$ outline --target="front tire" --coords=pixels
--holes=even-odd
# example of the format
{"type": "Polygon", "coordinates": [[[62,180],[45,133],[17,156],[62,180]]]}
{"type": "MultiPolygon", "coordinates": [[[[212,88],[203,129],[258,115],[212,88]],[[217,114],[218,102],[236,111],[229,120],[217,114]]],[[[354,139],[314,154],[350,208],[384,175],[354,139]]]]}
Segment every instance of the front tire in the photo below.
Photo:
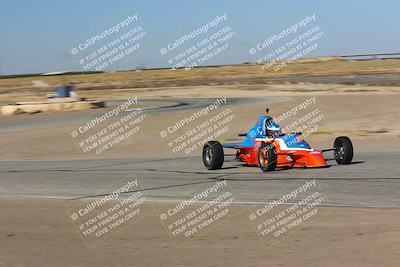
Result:
{"type": "Polygon", "coordinates": [[[220,142],[216,141],[208,141],[203,147],[203,152],[202,157],[203,155],[203,161],[204,165],[208,170],[212,170],[221,169],[222,166],[224,162],[224,155],[223,148],[220,142]]]}
{"type": "Polygon", "coordinates": [[[344,136],[340,136],[335,139],[334,146],[334,156],[337,163],[341,165],[348,164],[350,164],[353,158],[353,146],[351,141],[348,137],[344,136]]]}
{"type": "Polygon", "coordinates": [[[264,172],[271,171],[275,170],[275,169],[277,165],[277,156],[275,147],[273,143],[268,144],[266,143],[262,143],[259,149],[258,156],[258,160],[259,166],[263,171],[264,172]]]}

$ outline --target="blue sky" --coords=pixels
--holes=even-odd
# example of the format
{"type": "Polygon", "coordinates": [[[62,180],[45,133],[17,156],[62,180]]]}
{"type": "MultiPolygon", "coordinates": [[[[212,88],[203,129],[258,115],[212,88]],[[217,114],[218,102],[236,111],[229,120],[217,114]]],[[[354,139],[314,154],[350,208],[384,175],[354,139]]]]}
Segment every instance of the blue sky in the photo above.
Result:
{"type": "Polygon", "coordinates": [[[23,1],[19,0],[8,1],[2,0],[0,5],[0,32],[1,36],[0,49],[0,74],[13,74],[71,70],[83,70],[76,59],[70,52],[71,48],[92,35],[120,21],[128,14],[138,14],[140,24],[146,32],[146,37],[141,43],[141,48],[133,55],[128,56],[113,66],[112,70],[131,69],[143,63],[147,67],[168,67],[167,58],[160,55],[159,49],[180,36],[206,23],[218,15],[227,14],[228,18],[227,23],[237,35],[230,41],[229,49],[222,54],[212,59],[208,64],[230,64],[257,60],[249,55],[248,49],[273,34],[281,31],[307,16],[316,13],[317,23],[323,30],[325,34],[319,43],[318,49],[312,52],[310,56],[384,52],[399,52],[400,37],[399,20],[400,1],[390,0],[324,0],[316,1],[294,0],[225,0],[146,0],[138,1],[118,0],[110,1],[88,0],[70,0],[66,1],[50,0],[23,1]]]}

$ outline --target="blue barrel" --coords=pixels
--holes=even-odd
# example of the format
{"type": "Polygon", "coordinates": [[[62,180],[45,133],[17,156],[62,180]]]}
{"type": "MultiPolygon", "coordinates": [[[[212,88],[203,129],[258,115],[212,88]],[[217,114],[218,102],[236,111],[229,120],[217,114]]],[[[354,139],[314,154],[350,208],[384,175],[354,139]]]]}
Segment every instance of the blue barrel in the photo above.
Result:
{"type": "Polygon", "coordinates": [[[57,89],[57,93],[59,97],[70,97],[70,87],[68,86],[64,86],[66,87],[58,87],[57,89]]]}

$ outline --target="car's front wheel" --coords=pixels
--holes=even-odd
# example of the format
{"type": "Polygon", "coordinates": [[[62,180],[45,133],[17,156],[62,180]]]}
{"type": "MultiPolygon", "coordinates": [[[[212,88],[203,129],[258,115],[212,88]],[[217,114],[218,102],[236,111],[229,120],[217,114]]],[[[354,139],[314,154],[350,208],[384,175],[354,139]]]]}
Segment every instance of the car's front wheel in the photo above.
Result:
{"type": "Polygon", "coordinates": [[[263,172],[271,171],[275,170],[275,169],[277,165],[277,155],[275,147],[273,143],[268,144],[266,143],[262,143],[259,149],[258,156],[259,167],[263,170],[263,172]]]}
{"type": "Polygon", "coordinates": [[[341,165],[346,164],[350,164],[352,160],[353,156],[353,146],[351,141],[348,137],[344,136],[340,136],[335,139],[334,146],[334,156],[337,163],[341,165]]]}

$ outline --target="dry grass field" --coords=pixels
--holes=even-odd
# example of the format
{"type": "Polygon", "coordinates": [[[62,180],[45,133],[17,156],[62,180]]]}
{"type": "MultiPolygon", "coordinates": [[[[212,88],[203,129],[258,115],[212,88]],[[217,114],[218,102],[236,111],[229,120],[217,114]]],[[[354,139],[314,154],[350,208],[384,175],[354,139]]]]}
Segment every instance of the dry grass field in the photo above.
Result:
{"type": "MultiPolygon", "coordinates": [[[[44,99],[46,94],[53,92],[55,87],[67,84],[76,84],[79,90],[79,96],[95,99],[102,99],[123,98],[132,93],[132,89],[136,92],[145,91],[148,96],[152,97],[152,91],[177,89],[181,88],[203,86],[211,87],[228,86],[232,88],[245,86],[250,89],[254,88],[263,89],[269,85],[278,83],[272,78],[283,77],[310,76],[355,75],[377,74],[400,74],[400,60],[349,61],[338,58],[329,58],[327,59],[310,59],[300,61],[290,64],[282,70],[277,72],[272,70],[262,70],[260,65],[250,64],[233,66],[198,68],[189,71],[164,69],[160,70],[148,70],[93,74],[84,74],[49,76],[41,76],[17,78],[0,78],[0,102],[12,102],[44,99]]],[[[168,94],[157,92],[157,97],[168,97],[168,94]]]]}

